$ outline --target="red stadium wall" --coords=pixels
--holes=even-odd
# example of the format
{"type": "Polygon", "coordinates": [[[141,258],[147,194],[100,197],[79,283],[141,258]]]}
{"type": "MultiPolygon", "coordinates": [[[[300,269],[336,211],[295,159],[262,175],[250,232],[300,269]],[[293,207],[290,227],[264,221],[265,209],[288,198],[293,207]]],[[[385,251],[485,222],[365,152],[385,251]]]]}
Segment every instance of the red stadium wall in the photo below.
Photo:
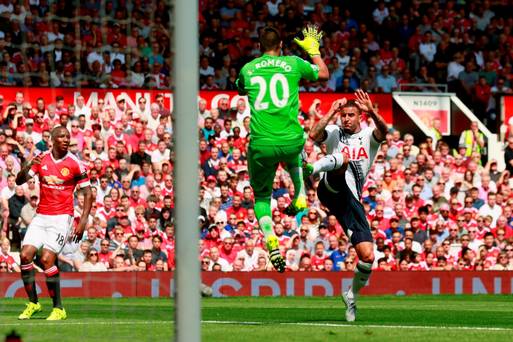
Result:
{"type": "Polygon", "coordinates": [[[513,115],[513,95],[504,95],[503,98],[502,114],[503,118],[503,123],[507,125],[509,120],[513,115]]]}
{"type": "MultiPolygon", "coordinates": [[[[203,282],[213,288],[213,295],[217,297],[229,296],[338,296],[350,286],[353,274],[349,272],[328,273],[316,272],[301,272],[280,274],[272,272],[266,273],[218,273],[210,272],[202,274],[203,282]]],[[[367,287],[362,290],[362,294],[371,295],[457,294],[513,294],[513,272],[442,272],[432,271],[430,272],[374,272],[367,287]]],[[[107,272],[105,273],[61,273],[61,286],[64,297],[170,297],[173,287],[173,272],[144,272],[122,273],[107,272]]],[[[26,297],[19,274],[4,274],[0,278],[0,297],[26,297]]],[[[37,274],[37,289],[42,295],[47,296],[45,281],[43,274],[37,274]]]]}
{"type": "MultiPolygon", "coordinates": [[[[144,96],[149,104],[156,94],[164,94],[166,101],[165,105],[172,109],[173,107],[173,100],[171,92],[159,90],[147,90],[141,89],[137,90],[119,89],[90,89],[60,88],[30,88],[0,87],[0,92],[4,97],[6,103],[13,102],[17,91],[24,92],[25,100],[35,105],[36,99],[40,97],[44,98],[47,104],[54,102],[56,97],[60,95],[63,96],[66,104],[73,104],[75,99],[79,94],[83,95],[88,106],[97,105],[98,98],[103,98],[106,104],[113,106],[116,102],[115,100],[118,95],[124,94],[127,99],[127,104],[132,107],[136,105],[138,97],[144,96]]],[[[300,93],[300,98],[304,112],[307,112],[312,103],[316,99],[321,100],[321,108],[323,112],[327,112],[334,100],[344,97],[349,99],[353,98],[353,94],[300,93]]],[[[235,91],[200,91],[199,96],[207,100],[207,108],[216,107],[220,98],[224,96],[228,96],[234,108],[239,97],[235,91]]],[[[390,94],[371,94],[371,99],[379,105],[380,113],[388,123],[392,123],[392,98],[390,94]]]]}

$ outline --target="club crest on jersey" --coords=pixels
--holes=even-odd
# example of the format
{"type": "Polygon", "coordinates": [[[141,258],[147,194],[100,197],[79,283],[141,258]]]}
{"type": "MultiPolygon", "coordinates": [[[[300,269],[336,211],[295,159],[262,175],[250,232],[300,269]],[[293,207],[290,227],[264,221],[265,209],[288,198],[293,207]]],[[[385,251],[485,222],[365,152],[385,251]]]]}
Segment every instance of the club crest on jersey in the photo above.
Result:
{"type": "Polygon", "coordinates": [[[350,147],[346,145],[342,148],[341,152],[343,153],[347,153],[350,157],[351,161],[352,160],[370,159],[364,147],[363,146],[355,147],[350,148],[350,147]]]}
{"type": "Polygon", "coordinates": [[[66,167],[62,168],[60,171],[61,175],[65,177],[69,175],[70,174],[70,170],[66,167]]]}

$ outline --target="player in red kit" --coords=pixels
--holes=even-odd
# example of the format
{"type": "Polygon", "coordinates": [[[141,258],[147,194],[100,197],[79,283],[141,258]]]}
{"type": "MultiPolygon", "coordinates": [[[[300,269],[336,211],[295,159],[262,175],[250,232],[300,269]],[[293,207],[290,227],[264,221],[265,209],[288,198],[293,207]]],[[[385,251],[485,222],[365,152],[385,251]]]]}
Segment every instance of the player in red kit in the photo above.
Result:
{"type": "Polygon", "coordinates": [[[59,271],[56,265],[56,259],[67,241],[73,240],[77,243],[82,237],[92,205],[92,194],[89,180],[86,169],[74,155],[68,152],[70,141],[70,133],[65,127],[60,126],[53,129],[51,133],[53,144],[52,150],[37,156],[26,164],[17,175],[16,182],[19,186],[37,174],[40,185],[40,201],[34,218],[28,228],[22,244],[21,257],[21,275],[29,300],[26,308],[18,319],[30,319],[34,313],[41,311],[41,306],[38,300],[35,283],[35,272],[33,262],[34,257],[37,251],[42,248],[41,260],[46,278],[48,291],[53,301],[53,309],[47,320],[62,320],[68,318],[61,302],[59,271]],[[73,208],[74,192],[77,186],[84,192],[84,209],[77,225],[73,229],[73,208]]]}

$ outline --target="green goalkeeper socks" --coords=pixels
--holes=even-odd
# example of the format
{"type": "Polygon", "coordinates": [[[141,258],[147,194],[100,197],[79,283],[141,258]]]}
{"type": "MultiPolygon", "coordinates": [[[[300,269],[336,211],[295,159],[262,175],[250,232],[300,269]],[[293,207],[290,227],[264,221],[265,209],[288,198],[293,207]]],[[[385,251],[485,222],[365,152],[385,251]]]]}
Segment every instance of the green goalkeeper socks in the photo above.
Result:
{"type": "Polygon", "coordinates": [[[292,168],[288,168],[289,173],[291,177],[292,181],[294,185],[294,196],[293,201],[297,200],[297,198],[301,196],[306,197],[305,189],[304,185],[303,176],[303,171],[301,167],[294,167],[292,168]]]}
{"type": "Polygon", "coordinates": [[[265,240],[266,241],[267,241],[269,236],[274,236],[274,232],[272,224],[272,220],[270,216],[263,216],[259,221],[259,223],[260,227],[264,234],[265,240]]]}
{"type": "Polygon", "coordinates": [[[272,224],[271,211],[270,204],[268,201],[256,199],[255,204],[254,211],[255,209],[255,214],[259,222],[260,228],[263,231],[266,241],[268,236],[274,235],[272,224]]]}

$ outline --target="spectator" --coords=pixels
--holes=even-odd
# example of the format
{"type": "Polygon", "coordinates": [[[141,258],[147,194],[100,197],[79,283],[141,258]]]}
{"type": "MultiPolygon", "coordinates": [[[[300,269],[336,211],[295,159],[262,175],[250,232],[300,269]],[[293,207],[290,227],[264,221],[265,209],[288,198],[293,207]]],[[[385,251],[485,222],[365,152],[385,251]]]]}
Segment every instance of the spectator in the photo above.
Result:
{"type": "Polygon", "coordinates": [[[489,216],[492,218],[492,222],[491,227],[494,228],[496,224],[497,220],[502,213],[502,209],[496,202],[496,197],[497,195],[493,192],[488,193],[488,194],[486,203],[479,209],[479,215],[484,218],[485,217],[489,216]]]}
{"type": "Polygon", "coordinates": [[[462,132],[459,141],[459,146],[464,146],[466,149],[465,156],[470,156],[473,152],[477,152],[481,153],[485,145],[484,137],[483,133],[479,131],[478,122],[474,121],[471,124],[470,129],[462,132]]]}
{"type": "Polygon", "coordinates": [[[397,89],[397,84],[396,80],[394,76],[390,74],[390,71],[388,66],[383,66],[381,70],[381,73],[377,76],[376,80],[376,84],[377,86],[382,92],[389,93],[397,89]]]}
{"type": "Polygon", "coordinates": [[[18,264],[15,260],[11,253],[11,245],[9,239],[3,237],[0,241],[0,271],[5,272],[20,272],[21,270],[18,264]]]}
{"type": "Polygon", "coordinates": [[[99,255],[97,250],[93,248],[91,248],[86,256],[84,263],[80,266],[79,271],[82,272],[102,272],[107,271],[107,268],[104,263],[100,262],[99,259],[99,255]]]}

